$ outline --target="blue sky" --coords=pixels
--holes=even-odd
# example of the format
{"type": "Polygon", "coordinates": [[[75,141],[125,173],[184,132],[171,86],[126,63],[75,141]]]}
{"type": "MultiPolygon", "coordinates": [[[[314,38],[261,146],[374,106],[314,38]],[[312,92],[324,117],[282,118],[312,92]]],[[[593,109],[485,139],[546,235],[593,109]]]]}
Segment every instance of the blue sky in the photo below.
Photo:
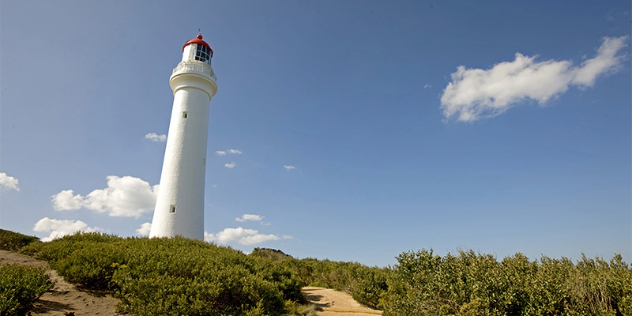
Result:
{"type": "Polygon", "coordinates": [[[528,2],[444,1],[23,1],[4,0],[0,10],[0,227],[48,239],[78,230],[133,236],[147,232],[166,143],[145,136],[167,134],[173,96],[167,80],[181,57],[182,44],[197,35],[198,27],[215,52],[212,65],[218,78],[218,92],[211,102],[205,198],[205,227],[207,239],[249,252],[255,247],[277,248],[293,256],[359,262],[370,265],[393,265],[399,253],[429,247],[442,254],[468,248],[502,258],[520,251],[535,260],[542,256],[580,258],[582,254],[610,258],[620,252],[628,264],[632,259],[630,1],[532,1],[528,2]]]}

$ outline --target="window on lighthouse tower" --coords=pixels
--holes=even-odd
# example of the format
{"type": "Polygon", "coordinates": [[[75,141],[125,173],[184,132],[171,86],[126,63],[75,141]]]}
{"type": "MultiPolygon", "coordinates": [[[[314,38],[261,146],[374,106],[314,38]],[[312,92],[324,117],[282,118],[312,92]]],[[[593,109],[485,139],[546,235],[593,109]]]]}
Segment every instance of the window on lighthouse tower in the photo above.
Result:
{"type": "Polygon", "coordinates": [[[210,51],[206,46],[197,44],[196,47],[195,56],[195,60],[201,61],[206,63],[210,65],[211,61],[210,55],[210,51]]]}

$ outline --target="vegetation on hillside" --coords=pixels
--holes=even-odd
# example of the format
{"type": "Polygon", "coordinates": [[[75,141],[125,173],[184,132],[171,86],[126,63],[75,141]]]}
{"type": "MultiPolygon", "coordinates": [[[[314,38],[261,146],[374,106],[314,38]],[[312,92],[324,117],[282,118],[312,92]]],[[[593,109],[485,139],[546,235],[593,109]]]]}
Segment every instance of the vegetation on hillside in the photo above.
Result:
{"type": "Polygon", "coordinates": [[[48,275],[40,268],[31,267],[14,264],[0,264],[0,315],[24,315],[31,308],[33,303],[44,293],[52,288],[53,284],[48,275]]]}
{"type": "Polygon", "coordinates": [[[67,280],[88,289],[113,291],[121,300],[118,309],[122,312],[140,315],[277,315],[288,314],[290,308],[303,299],[300,291],[302,284],[293,272],[268,260],[249,256],[228,247],[221,247],[203,242],[181,238],[166,239],[124,238],[95,233],[88,233],[68,236],[46,243],[32,244],[21,250],[45,260],[67,280]]]}
{"type": "MultiPolygon", "coordinates": [[[[12,264],[4,264],[0,263],[0,315],[24,315],[31,308],[33,303],[44,293],[53,287],[53,283],[43,269],[12,264]]],[[[0,229],[0,250],[16,251],[29,244],[35,242],[39,242],[38,238],[0,229]]]]}
{"type": "Polygon", "coordinates": [[[372,308],[379,308],[379,301],[380,297],[387,289],[387,276],[390,270],[388,268],[368,267],[359,263],[353,262],[339,262],[327,260],[319,260],[311,258],[301,259],[296,259],[278,250],[269,249],[255,248],[251,255],[256,257],[267,258],[293,271],[301,280],[305,285],[329,288],[349,293],[358,302],[372,308]]]}
{"type": "Polygon", "coordinates": [[[385,316],[434,315],[632,315],[632,268],[617,254],[610,260],[583,258],[575,263],[566,258],[554,259],[546,257],[534,262],[519,253],[499,261],[494,257],[469,251],[460,251],[455,255],[438,256],[427,250],[403,253],[397,258],[398,264],[389,268],[368,267],[358,263],[311,259],[296,259],[278,250],[257,248],[248,256],[234,249],[181,238],[166,239],[124,238],[95,233],[79,233],[45,243],[31,243],[20,251],[45,259],[67,280],[88,289],[112,291],[121,301],[118,310],[135,315],[306,315],[314,311],[302,307],[301,287],[306,285],[327,287],[347,292],[362,304],[383,310],[385,316]]]}
{"type": "Polygon", "coordinates": [[[427,250],[400,254],[396,267],[388,268],[368,267],[357,263],[310,259],[295,259],[276,250],[256,248],[251,255],[274,260],[294,271],[305,284],[337,289],[348,292],[359,302],[370,307],[382,309],[385,316],[433,315],[632,315],[632,270],[622,259],[621,255],[616,255],[608,262],[598,258],[592,259],[584,257],[575,264],[570,259],[552,259],[544,256],[538,261],[531,261],[520,253],[505,258],[499,262],[491,255],[476,254],[472,251],[459,251],[457,255],[438,256],[427,250]]]}
{"type": "Polygon", "coordinates": [[[0,229],[0,250],[17,251],[23,247],[33,242],[39,242],[39,238],[33,236],[29,236],[2,229],[0,229]]]}
{"type": "Polygon", "coordinates": [[[500,263],[491,255],[476,254],[472,251],[460,251],[457,256],[449,254],[443,257],[433,254],[431,249],[401,254],[387,281],[388,289],[381,302],[385,316],[396,315],[578,315],[632,315],[632,271],[618,254],[608,262],[598,258],[592,259],[584,257],[575,264],[567,258],[553,259],[544,256],[539,262],[531,261],[522,254],[506,257],[500,263]]]}

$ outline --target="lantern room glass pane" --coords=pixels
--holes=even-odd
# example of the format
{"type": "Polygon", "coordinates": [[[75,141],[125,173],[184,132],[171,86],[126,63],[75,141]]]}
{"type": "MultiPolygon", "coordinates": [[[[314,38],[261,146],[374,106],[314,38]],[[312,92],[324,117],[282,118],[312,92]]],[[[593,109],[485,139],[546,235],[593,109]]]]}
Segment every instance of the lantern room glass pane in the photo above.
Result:
{"type": "Polygon", "coordinates": [[[196,60],[204,62],[210,65],[210,50],[206,47],[202,45],[196,44],[195,59],[196,60]]]}

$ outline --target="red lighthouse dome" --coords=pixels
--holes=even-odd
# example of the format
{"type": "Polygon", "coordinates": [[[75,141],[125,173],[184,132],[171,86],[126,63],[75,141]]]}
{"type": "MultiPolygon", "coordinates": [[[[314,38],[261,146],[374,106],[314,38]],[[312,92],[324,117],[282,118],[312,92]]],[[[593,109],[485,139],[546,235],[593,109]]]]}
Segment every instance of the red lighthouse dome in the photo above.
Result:
{"type": "Polygon", "coordinates": [[[210,57],[213,57],[213,51],[209,45],[209,44],[204,41],[202,35],[200,34],[198,34],[196,38],[188,41],[184,44],[182,49],[184,52],[185,47],[191,44],[197,44],[206,48],[210,51],[210,57]]]}

